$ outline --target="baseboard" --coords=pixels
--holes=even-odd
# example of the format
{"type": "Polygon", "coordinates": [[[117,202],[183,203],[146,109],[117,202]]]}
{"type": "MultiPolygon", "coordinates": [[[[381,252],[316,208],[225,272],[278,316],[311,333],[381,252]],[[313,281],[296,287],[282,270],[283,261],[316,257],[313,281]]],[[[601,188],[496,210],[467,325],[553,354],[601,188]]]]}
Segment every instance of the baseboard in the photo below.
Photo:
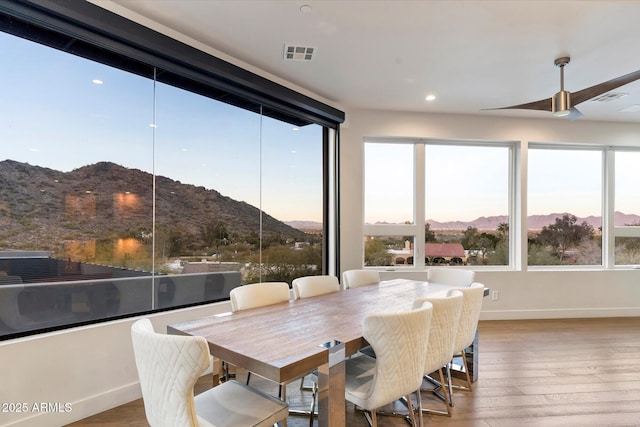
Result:
{"type": "Polygon", "coordinates": [[[541,319],[583,318],[629,317],[636,317],[640,316],[640,307],[622,307],[618,308],[586,308],[572,309],[568,308],[562,309],[513,310],[482,310],[480,320],[518,320],[541,319]]]}
{"type": "Polygon", "coordinates": [[[70,402],[71,411],[47,412],[33,413],[28,417],[2,425],[8,427],[39,427],[47,425],[64,425],[78,421],[140,398],[141,394],[139,382],[136,382],[92,396],[86,398],[75,402],[70,402]]]}

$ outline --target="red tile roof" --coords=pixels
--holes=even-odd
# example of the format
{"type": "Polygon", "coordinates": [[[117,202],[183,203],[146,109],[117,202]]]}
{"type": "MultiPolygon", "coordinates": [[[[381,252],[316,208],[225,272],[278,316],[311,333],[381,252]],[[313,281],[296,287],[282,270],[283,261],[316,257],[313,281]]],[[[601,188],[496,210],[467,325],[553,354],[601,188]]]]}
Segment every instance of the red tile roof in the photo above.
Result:
{"type": "Polygon", "coordinates": [[[437,256],[444,257],[465,257],[464,247],[459,243],[425,243],[425,255],[429,257],[437,256]]]}

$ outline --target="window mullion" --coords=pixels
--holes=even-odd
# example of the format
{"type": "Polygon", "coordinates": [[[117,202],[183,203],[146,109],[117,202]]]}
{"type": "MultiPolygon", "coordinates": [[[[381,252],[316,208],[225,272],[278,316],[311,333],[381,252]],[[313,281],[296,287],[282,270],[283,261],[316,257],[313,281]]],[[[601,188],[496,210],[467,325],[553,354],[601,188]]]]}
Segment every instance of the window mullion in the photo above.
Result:
{"type": "Polygon", "coordinates": [[[425,253],[424,249],[425,237],[425,224],[426,220],[425,215],[425,191],[426,187],[425,180],[425,143],[415,144],[414,151],[414,222],[416,226],[416,230],[414,246],[414,268],[419,269],[425,267],[425,253]]]}

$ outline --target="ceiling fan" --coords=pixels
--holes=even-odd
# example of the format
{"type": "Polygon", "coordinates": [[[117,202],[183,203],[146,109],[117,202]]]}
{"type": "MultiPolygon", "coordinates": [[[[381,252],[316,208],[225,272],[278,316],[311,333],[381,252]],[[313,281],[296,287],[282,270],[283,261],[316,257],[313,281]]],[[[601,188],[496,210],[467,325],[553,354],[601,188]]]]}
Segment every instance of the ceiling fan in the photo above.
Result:
{"type": "Polygon", "coordinates": [[[557,116],[566,116],[571,120],[575,120],[584,116],[575,106],[583,102],[596,97],[614,89],[634,81],[640,79],[640,70],[607,81],[581,90],[573,93],[564,90],[564,68],[570,61],[570,57],[561,57],[554,60],[554,65],[560,68],[560,91],[550,98],[545,99],[523,104],[506,107],[496,108],[494,109],[523,109],[548,111],[552,112],[557,116]]]}

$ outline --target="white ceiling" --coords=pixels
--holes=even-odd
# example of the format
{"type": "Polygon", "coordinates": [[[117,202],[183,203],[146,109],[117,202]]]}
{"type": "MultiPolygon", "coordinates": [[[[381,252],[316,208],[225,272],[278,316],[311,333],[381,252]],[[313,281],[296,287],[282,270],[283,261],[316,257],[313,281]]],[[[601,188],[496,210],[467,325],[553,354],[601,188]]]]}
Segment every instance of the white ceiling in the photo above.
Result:
{"type": "MultiPolygon", "coordinates": [[[[98,4],[134,16],[138,14],[237,59],[322,96],[334,105],[344,109],[359,108],[419,112],[433,112],[532,117],[566,120],[546,112],[513,110],[481,111],[490,108],[508,106],[548,98],[560,90],[559,70],[553,63],[558,56],[571,56],[571,62],[565,69],[565,90],[575,91],[640,69],[640,1],[543,0],[512,1],[458,0],[407,1],[401,0],[273,0],[92,0],[98,4]],[[283,56],[284,44],[315,47],[316,51],[312,62],[284,61],[283,56]],[[438,96],[436,101],[429,103],[424,99],[429,92],[438,96]],[[312,6],[310,12],[302,13],[302,5],[312,6]]],[[[620,113],[622,108],[640,103],[640,80],[615,90],[629,95],[609,103],[587,102],[577,105],[586,120],[626,121],[640,123],[640,112],[620,113]]]]}

